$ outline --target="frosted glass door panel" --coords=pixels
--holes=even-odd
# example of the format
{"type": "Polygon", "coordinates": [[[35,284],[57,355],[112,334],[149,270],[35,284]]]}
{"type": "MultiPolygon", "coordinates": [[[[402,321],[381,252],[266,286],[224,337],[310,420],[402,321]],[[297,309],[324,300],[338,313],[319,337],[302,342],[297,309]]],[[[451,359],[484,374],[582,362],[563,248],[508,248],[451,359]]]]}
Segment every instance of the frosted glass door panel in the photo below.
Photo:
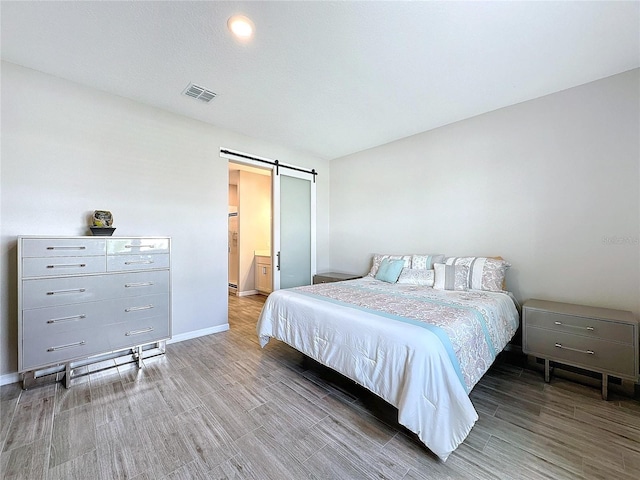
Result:
{"type": "Polygon", "coordinates": [[[281,174],[280,184],[280,288],[289,288],[304,285],[310,285],[312,277],[311,266],[312,236],[311,199],[311,181],[281,174]]]}

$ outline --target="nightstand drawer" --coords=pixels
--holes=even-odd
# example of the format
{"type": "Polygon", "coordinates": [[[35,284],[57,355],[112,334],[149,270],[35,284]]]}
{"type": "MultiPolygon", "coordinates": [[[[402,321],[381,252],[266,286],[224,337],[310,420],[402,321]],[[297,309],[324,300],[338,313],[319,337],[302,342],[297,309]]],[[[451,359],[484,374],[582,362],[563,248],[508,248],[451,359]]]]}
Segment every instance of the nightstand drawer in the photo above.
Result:
{"type": "Polygon", "coordinates": [[[625,376],[632,377],[638,376],[635,370],[635,346],[631,344],[623,344],[562,332],[538,328],[527,325],[524,340],[523,350],[528,353],[560,362],[625,376]]]}
{"type": "Polygon", "coordinates": [[[634,326],[630,324],[571,315],[560,314],[551,312],[530,309],[526,309],[525,313],[526,317],[526,325],[544,328],[557,332],[561,332],[627,344],[631,344],[634,339],[634,326]]]}

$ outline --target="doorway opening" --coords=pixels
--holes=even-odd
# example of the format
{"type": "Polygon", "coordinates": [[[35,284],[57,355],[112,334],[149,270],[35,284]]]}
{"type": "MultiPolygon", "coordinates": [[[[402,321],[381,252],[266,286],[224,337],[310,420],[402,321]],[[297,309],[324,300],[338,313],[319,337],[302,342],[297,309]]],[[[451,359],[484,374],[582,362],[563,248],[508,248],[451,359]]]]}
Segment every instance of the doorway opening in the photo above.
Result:
{"type": "Polygon", "coordinates": [[[272,170],[268,168],[260,168],[230,161],[228,165],[229,171],[229,244],[228,248],[229,262],[228,282],[230,295],[244,296],[259,294],[267,295],[271,292],[272,278],[272,261],[271,257],[272,235],[272,170]]]}

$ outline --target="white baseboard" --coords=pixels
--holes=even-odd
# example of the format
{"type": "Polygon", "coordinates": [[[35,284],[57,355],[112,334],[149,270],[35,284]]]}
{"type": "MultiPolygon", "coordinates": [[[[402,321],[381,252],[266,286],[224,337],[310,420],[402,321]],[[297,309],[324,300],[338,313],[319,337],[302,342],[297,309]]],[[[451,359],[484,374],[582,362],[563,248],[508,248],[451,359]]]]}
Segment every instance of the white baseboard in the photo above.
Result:
{"type": "Polygon", "coordinates": [[[15,372],[11,373],[0,376],[0,385],[6,385],[14,383],[21,381],[21,377],[19,373],[15,372]]]}
{"type": "Polygon", "coordinates": [[[230,328],[228,323],[204,329],[188,332],[182,334],[174,335],[170,340],[166,340],[168,344],[175,343],[199,337],[221,332],[226,331],[230,328]]]}
{"type": "MultiPolygon", "coordinates": [[[[224,324],[209,328],[188,332],[173,336],[170,340],[166,340],[168,344],[175,343],[212,334],[229,330],[229,323],[224,324]]],[[[5,385],[21,381],[21,377],[19,373],[15,372],[13,373],[5,374],[0,376],[0,385],[5,385]]]]}
{"type": "Polygon", "coordinates": [[[259,294],[258,290],[247,290],[249,291],[245,291],[239,292],[238,291],[237,296],[243,297],[244,296],[248,296],[255,295],[259,294]]]}

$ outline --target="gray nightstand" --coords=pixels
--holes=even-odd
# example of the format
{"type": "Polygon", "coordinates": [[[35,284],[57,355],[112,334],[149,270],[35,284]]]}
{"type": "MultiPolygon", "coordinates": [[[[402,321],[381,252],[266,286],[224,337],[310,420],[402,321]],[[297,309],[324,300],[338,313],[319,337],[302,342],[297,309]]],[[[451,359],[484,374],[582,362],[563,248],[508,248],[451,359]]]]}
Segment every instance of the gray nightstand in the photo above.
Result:
{"type": "Polygon", "coordinates": [[[349,280],[361,278],[361,275],[343,273],[333,272],[323,273],[314,275],[313,280],[313,284],[328,283],[349,280]]]}
{"type": "Polygon", "coordinates": [[[523,306],[522,324],[523,328],[523,353],[545,359],[545,381],[549,383],[549,362],[552,361],[602,373],[602,398],[607,400],[608,375],[631,380],[638,382],[638,323],[631,312],[532,299],[525,302],[523,306]]]}

